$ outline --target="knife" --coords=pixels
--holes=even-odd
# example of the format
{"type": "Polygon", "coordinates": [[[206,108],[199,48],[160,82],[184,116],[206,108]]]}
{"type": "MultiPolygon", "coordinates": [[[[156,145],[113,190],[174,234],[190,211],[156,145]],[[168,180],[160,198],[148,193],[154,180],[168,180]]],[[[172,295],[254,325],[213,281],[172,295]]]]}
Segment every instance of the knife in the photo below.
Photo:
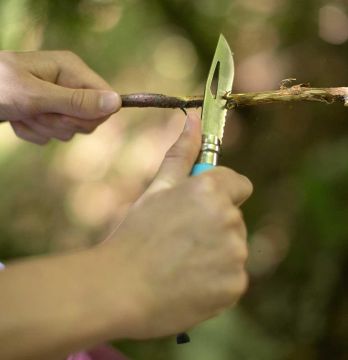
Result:
{"type": "MultiPolygon", "coordinates": [[[[226,103],[224,96],[227,92],[231,91],[234,77],[234,68],[233,55],[229,46],[224,36],[221,33],[220,35],[207,79],[206,84],[203,103],[201,124],[202,128],[202,144],[199,156],[191,171],[191,175],[195,176],[213,168],[217,164],[223,136],[224,129],[227,110],[225,107],[226,103]]],[[[183,344],[190,341],[189,336],[185,333],[180,333],[176,337],[177,344],[183,344]]]]}

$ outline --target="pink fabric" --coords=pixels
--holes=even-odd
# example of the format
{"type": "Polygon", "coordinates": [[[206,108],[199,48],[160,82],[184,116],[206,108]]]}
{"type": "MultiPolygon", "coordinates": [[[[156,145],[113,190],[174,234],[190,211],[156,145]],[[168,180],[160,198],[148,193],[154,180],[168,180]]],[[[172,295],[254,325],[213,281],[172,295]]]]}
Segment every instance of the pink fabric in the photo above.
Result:
{"type": "Polygon", "coordinates": [[[69,356],[66,360],[130,360],[124,356],[124,355],[115,349],[110,346],[106,345],[102,345],[89,351],[85,352],[80,352],[69,356]]]}

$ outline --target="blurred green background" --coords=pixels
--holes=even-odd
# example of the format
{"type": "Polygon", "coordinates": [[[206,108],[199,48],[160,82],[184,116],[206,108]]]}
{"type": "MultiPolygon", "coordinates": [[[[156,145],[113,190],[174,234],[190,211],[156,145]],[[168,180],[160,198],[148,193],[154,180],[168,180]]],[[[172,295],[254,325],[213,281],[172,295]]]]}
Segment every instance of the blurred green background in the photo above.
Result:
{"type": "MultiPolygon", "coordinates": [[[[177,346],[173,338],[146,342],[124,342],[117,344],[131,359],[269,360],[292,359],[348,359],[348,289],[348,110],[340,104],[327,105],[319,103],[290,103],[237,109],[228,115],[221,163],[247,175],[254,183],[254,194],[244,209],[250,235],[250,289],[237,307],[191,331],[192,343],[185,346],[177,346]]],[[[282,79],[293,77],[318,87],[348,86],[348,6],[345,0],[98,0],[0,0],[1,50],[70,49],[79,55],[120,93],[157,92],[174,95],[195,95],[203,93],[204,83],[219,33],[223,32],[235,54],[236,73],[234,91],[241,92],[277,89],[282,79]]],[[[101,240],[119,220],[152,179],[166,151],[181,131],[186,116],[179,110],[149,109],[123,109],[90,136],[77,136],[68,143],[54,142],[44,148],[29,144],[16,138],[7,123],[0,125],[0,258],[4,260],[51,252],[60,252],[91,245],[101,240]]]]}

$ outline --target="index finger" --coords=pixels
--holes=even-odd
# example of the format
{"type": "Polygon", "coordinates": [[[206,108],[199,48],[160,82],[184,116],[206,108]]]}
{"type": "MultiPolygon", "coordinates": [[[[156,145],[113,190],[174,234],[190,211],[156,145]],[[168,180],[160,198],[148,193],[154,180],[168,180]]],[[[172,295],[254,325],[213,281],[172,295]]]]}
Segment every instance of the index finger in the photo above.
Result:
{"type": "Polygon", "coordinates": [[[253,191],[253,186],[250,180],[246,176],[242,175],[231,169],[223,167],[218,166],[211,170],[205,172],[198,176],[210,177],[214,182],[219,190],[226,192],[233,204],[237,206],[241,206],[251,195],[253,191]]]}
{"type": "Polygon", "coordinates": [[[55,58],[56,62],[60,68],[60,74],[57,80],[57,84],[65,87],[76,88],[86,88],[100,90],[112,90],[112,87],[98,74],[93,70],[77,55],[73,53],[69,52],[62,51],[57,53],[55,58]]]}

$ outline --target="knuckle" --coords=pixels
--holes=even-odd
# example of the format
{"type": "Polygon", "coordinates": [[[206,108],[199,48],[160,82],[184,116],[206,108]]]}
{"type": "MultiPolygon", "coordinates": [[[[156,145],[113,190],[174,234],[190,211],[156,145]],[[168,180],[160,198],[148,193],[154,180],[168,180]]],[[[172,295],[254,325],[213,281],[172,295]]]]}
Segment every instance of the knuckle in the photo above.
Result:
{"type": "Polygon", "coordinates": [[[233,234],[228,237],[227,238],[225,246],[225,250],[226,254],[229,254],[228,259],[229,264],[233,263],[232,265],[235,267],[240,268],[238,269],[243,268],[248,257],[248,248],[246,242],[239,237],[234,234],[233,234]]]}
{"type": "Polygon", "coordinates": [[[232,284],[230,282],[224,291],[223,293],[224,301],[229,307],[229,305],[233,305],[238,299],[239,298],[239,294],[236,288],[235,284],[232,284]]]}
{"type": "Polygon", "coordinates": [[[239,191],[244,199],[246,199],[250,197],[253,191],[253,186],[251,182],[246,176],[236,173],[235,183],[236,182],[237,182],[239,190],[239,191]]]}
{"type": "Polygon", "coordinates": [[[197,183],[197,191],[202,194],[213,194],[217,192],[218,188],[217,183],[215,179],[211,174],[205,173],[195,178],[197,183]]]}
{"type": "Polygon", "coordinates": [[[21,128],[16,127],[18,126],[13,126],[13,130],[17,137],[21,138],[25,138],[23,137],[25,136],[21,128]]]}
{"type": "Polygon", "coordinates": [[[243,270],[240,274],[239,276],[239,280],[237,282],[237,290],[240,295],[244,294],[247,291],[249,283],[249,277],[246,271],[243,270]]]}
{"type": "Polygon", "coordinates": [[[228,305],[235,305],[240,298],[246,291],[248,287],[249,281],[249,277],[245,270],[241,271],[237,274],[233,276],[222,291],[222,296],[224,300],[224,302],[228,305]]]}
{"type": "Polygon", "coordinates": [[[224,167],[216,167],[216,175],[219,179],[220,182],[225,184],[229,184],[230,187],[235,189],[235,191],[244,202],[248,198],[249,198],[253,191],[253,186],[250,180],[245,176],[240,174],[232,169],[224,167]]]}
{"type": "Polygon", "coordinates": [[[240,175],[241,178],[244,183],[245,187],[245,191],[248,197],[253,193],[253,185],[249,178],[243,175],[240,175]]]}
{"type": "Polygon", "coordinates": [[[82,110],[85,99],[86,94],[84,90],[82,89],[77,89],[73,90],[70,101],[72,102],[70,103],[72,111],[76,112],[80,112],[82,110]]]}
{"type": "Polygon", "coordinates": [[[49,141],[49,139],[45,138],[37,138],[39,139],[35,139],[29,140],[32,142],[38,145],[46,145],[49,141]]]}
{"type": "Polygon", "coordinates": [[[90,134],[92,133],[96,130],[97,126],[95,126],[88,128],[84,128],[83,130],[84,134],[90,134]]]}
{"type": "Polygon", "coordinates": [[[206,174],[202,174],[202,175],[192,178],[191,188],[189,191],[197,204],[209,216],[210,220],[220,227],[225,227],[226,222],[225,217],[226,212],[229,206],[229,201],[222,190],[212,176],[206,176],[206,174]]]}
{"type": "Polygon", "coordinates": [[[231,169],[225,167],[217,166],[207,174],[207,176],[211,176],[214,180],[218,188],[225,188],[225,183],[231,181],[235,181],[236,175],[235,171],[231,169]]]}
{"type": "Polygon", "coordinates": [[[233,227],[237,227],[241,225],[244,222],[243,215],[242,211],[238,208],[234,206],[230,212],[227,214],[228,218],[227,220],[230,226],[231,225],[233,227]]]}
{"type": "Polygon", "coordinates": [[[66,50],[61,50],[57,52],[61,55],[61,56],[69,58],[74,58],[78,56],[73,52],[70,50],[64,49],[66,50]]]}
{"type": "Polygon", "coordinates": [[[224,167],[218,166],[220,167],[216,167],[215,171],[222,177],[220,178],[225,178],[229,181],[236,181],[245,183],[245,186],[249,188],[251,192],[252,190],[252,184],[250,180],[245,176],[230,168],[224,167]]]}
{"type": "Polygon", "coordinates": [[[177,144],[172,145],[167,152],[166,151],[165,157],[167,161],[175,161],[179,160],[184,163],[187,164],[190,162],[190,158],[189,156],[183,147],[176,143],[177,144]]]}
{"type": "Polygon", "coordinates": [[[77,54],[70,50],[61,50],[63,51],[59,51],[60,55],[63,59],[63,60],[67,60],[70,62],[71,62],[76,65],[79,65],[84,62],[82,60],[77,54]]]}
{"type": "Polygon", "coordinates": [[[64,54],[68,56],[75,56],[75,53],[70,50],[63,50],[64,54]]]}
{"type": "Polygon", "coordinates": [[[213,171],[220,175],[222,177],[235,177],[239,175],[236,171],[230,168],[223,166],[217,166],[213,171]]]}
{"type": "Polygon", "coordinates": [[[94,132],[95,128],[96,127],[91,128],[85,127],[81,127],[76,131],[83,134],[90,134],[94,132]]]}
{"type": "Polygon", "coordinates": [[[65,142],[71,140],[73,138],[74,134],[72,133],[65,133],[67,134],[56,135],[55,138],[57,139],[65,142]]]}
{"type": "Polygon", "coordinates": [[[74,126],[72,130],[73,130],[73,133],[89,134],[93,132],[97,127],[97,125],[93,125],[88,123],[89,122],[85,122],[85,123],[82,124],[82,123],[77,124],[77,122],[74,126]]]}
{"type": "Polygon", "coordinates": [[[237,299],[237,295],[235,290],[231,283],[229,282],[225,287],[225,288],[221,290],[220,296],[221,304],[225,308],[227,308],[235,303],[237,299]]]}
{"type": "Polygon", "coordinates": [[[24,138],[26,136],[26,132],[24,130],[20,125],[15,122],[10,122],[11,126],[12,126],[13,130],[17,137],[22,138],[24,138]]]}
{"type": "Polygon", "coordinates": [[[203,176],[198,176],[193,178],[192,179],[191,184],[189,192],[193,198],[197,201],[199,205],[206,208],[208,204],[210,209],[215,201],[216,203],[216,198],[214,197],[215,189],[215,183],[211,177],[203,176]]]}
{"type": "Polygon", "coordinates": [[[48,139],[44,137],[37,136],[33,136],[29,134],[23,129],[20,127],[13,127],[13,129],[17,137],[26,141],[39,145],[44,145],[48,143],[49,139],[48,139]]]}
{"type": "Polygon", "coordinates": [[[239,261],[244,265],[248,258],[248,248],[245,242],[243,240],[238,247],[238,250],[236,252],[236,256],[239,261]]]}

